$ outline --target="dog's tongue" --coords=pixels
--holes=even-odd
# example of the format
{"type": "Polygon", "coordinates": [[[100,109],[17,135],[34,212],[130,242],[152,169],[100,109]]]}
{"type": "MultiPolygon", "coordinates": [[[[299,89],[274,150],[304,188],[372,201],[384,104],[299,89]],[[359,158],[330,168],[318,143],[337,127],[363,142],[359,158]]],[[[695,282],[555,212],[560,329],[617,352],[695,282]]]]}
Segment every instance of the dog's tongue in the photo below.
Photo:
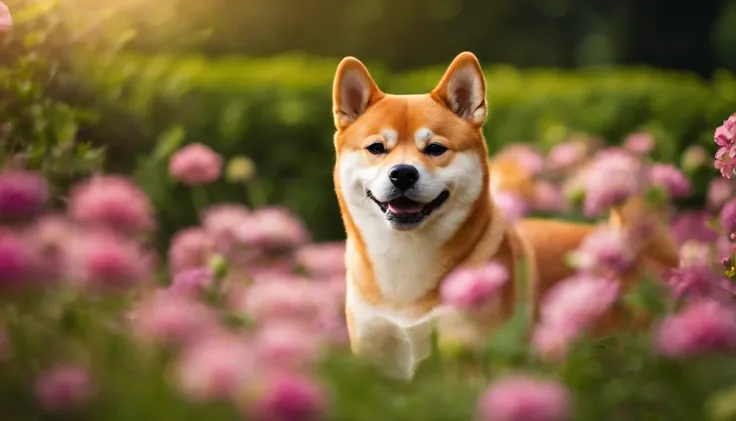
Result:
{"type": "Polygon", "coordinates": [[[421,212],[423,208],[423,204],[406,199],[398,199],[388,203],[388,208],[391,213],[398,214],[409,214],[421,212]]]}

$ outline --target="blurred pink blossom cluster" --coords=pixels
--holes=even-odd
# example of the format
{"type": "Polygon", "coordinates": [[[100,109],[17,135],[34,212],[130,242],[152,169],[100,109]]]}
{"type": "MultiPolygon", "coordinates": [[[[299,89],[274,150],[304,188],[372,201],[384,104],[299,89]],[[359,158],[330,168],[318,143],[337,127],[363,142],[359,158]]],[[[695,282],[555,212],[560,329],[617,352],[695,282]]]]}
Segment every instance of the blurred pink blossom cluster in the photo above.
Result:
{"type": "MultiPolygon", "coordinates": [[[[346,347],[347,331],[342,311],[345,279],[344,242],[311,243],[309,231],[295,214],[283,207],[268,207],[252,209],[238,203],[218,203],[202,209],[199,225],[184,228],[172,237],[168,252],[168,268],[172,280],[170,285],[147,292],[130,311],[128,320],[137,340],[143,345],[168,347],[177,355],[173,383],[183,396],[195,401],[230,401],[249,419],[269,421],[318,419],[327,409],[329,396],[316,377],[314,368],[327,349],[346,347]],[[229,329],[220,321],[225,317],[239,319],[248,329],[229,329]],[[211,306],[213,296],[221,305],[211,306]]],[[[219,172],[220,162],[201,146],[193,145],[178,151],[170,163],[170,173],[184,183],[195,186],[212,181],[219,172]]]]}
{"type": "MultiPolygon", "coordinates": [[[[652,162],[651,155],[655,153],[656,138],[648,132],[636,132],[627,137],[621,147],[604,147],[596,139],[578,135],[553,147],[545,157],[529,145],[507,147],[498,155],[516,161],[520,168],[525,168],[536,192],[544,192],[548,200],[540,200],[541,194],[522,197],[506,191],[495,195],[506,212],[520,216],[533,212],[568,209],[580,206],[581,214],[598,218],[634,196],[648,196],[651,191],[660,191],[658,205],[664,210],[662,217],[670,220],[672,234],[680,248],[680,266],[662,274],[660,280],[670,293],[669,300],[686,305],[682,311],[667,316],[653,332],[654,343],[665,355],[678,356],[729,348],[736,337],[732,324],[735,288],[731,276],[723,273],[723,263],[732,268],[734,249],[732,233],[736,232],[736,201],[733,197],[734,189],[729,180],[723,178],[712,180],[707,193],[708,205],[700,210],[679,210],[674,204],[677,200],[690,197],[694,187],[683,171],[670,163],[652,162]]],[[[563,361],[577,340],[594,330],[607,312],[616,306],[624,293],[619,280],[637,263],[637,251],[646,232],[626,230],[615,224],[601,223],[568,257],[568,263],[578,273],[554,285],[541,299],[538,319],[531,336],[534,351],[542,358],[552,361],[563,361]]],[[[470,313],[491,302],[508,277],[503,268],[490,265],[484,269],[457,269],[443,281],[442,301],[460,312],[470,313]]],[[[720,146],[718,160],[729,154],[736,140],[736,114],[716,130],[716,143],[720,146]]],[[[460,337],[460,342],[470,346],[478,342],[480,333],[462,319],[452,316],[452,330],[469,337],[460,337]]],[[[688,171],[697,170],[692,157],[688,171]]],[[[508,419],[537,419],[526,414],[522,417],[508,419]]],[[[524,184],[517,184],[518,191],[524,191],[524,184]]],[[[691,148],[690,156],[700,151],[691,148]]]]}
{"type": "Polygon", "coordinates": [[[551,360],[559,360],[565,356],[573,342],[594,328],[599,319],[604,315],[619,298],[620,288],[618,281],[603,277],[581,274],[562,281],[551,288],[543,298],[540,307],[540,320],[533,333],[533,344],[535,349],[543,358],[551,360]]]}
{"type": "Polygon", "coordinates": [[[731,355],[736,349],[736,313],[733,306],[726,306],[715,301],[701,300],[691,302],[677,314],[669,316],[659,325],[655,339],[655,345],[661,354],[671,357],[691,357],[713,352],[723,352],[731,355]]]}
{"type": "MultiPolygon", "coordinates": [[[[172,283],[158,288],[154,282],[154,268],[159,264],[149,245],[156,228],[153,208],[146,194],[130,179],[119,175],[94,176],[71,187],[66,212],[44,213],[49,190],[44,179],[29,171],[11,170],[0,173],[0,216],[5,223],[0,230],[0,294],[7,294],[43,288],[65,288],[84,291],[104,297],[122,294],[135,299],[125,315],[133,339],[142,349],[164,347],[175,355],[176,366],[173,386],[191,400],[228,400],[249,419],[274,420],[311,420],[327,411],[328,394],[314,374],[314,367],[328,347],[345,347],[347,330],[341,310],[344,293],[344,243],[311,244],[309,233],[299,218],[285,208],[271,207],[253,210],[237,204],[213,205],[201,213],[201,225],[184,229],[173,237],[168,255],[172,283]],[[222,322],[227,317],[240,319],[249,329],[233,329],[222,322]]],[[[95,398],[96,387],[87,366],[60,363],[39,374],[35,388],[36,399],[48,412],[69,412],[95,398]]],[[[13,342],[4,329],[0,331],[0,359],[14,358],[13,342]]],[[[188,168],[192,171],[204,171],[209,179],[212,174],[199,165],[212,165],[214,161],[206,156],[188,168]]]]}
{"type": "Polygon", "coordinates": [[[96,176],[73,187],[66,213],[41,214],[47,195],[47,186],[36,174],[14,170],[0,173],[0,206],[5,215],[26,215],[39,217],[20,221],[0,228],[0,290],[15,290],[56,285],[77,286],[96,291],[119,291],[150,283],[153,275],[154,257],[143,245],[141,239],[150,234],[155,226],[153,211],[148,199],[135,184],[120,176],[96,176]]]}
{"type": "Polygon", "coordinates": [[[493,195],[498,206],[513,220],[531,213],[567,213],[581,206],[581,213],[588,217],[599,217],[634,195],[642,195],[651,189],[658,189],[670,200],[688,198],[692,193],[692,183],[679,168],[669,163],[650,161],[656,145],[655,137],[647,132],[636,132],[625,138],[621,147],[604,147],[605,143],[598,138],[577,134],[566,141],[557,144],[544,155],[534,146],[523,144],[513,144],[503,149],[493,157],[492,162],[500,162],[506,168],[511,161],[519,168],[512,174],[507,173],[505,177],[510,177],[516,188],[502,188],[493,195]]]}
{"type": "MultiPolygon", "coordinates": [[[[150,244],[158,226],[150,199],[132,179],[117,175],[96,175],[73,186],[64,211],[47,212],[50,187],[37,173],[8,169],[0,174],[0,296],[36,289],[58,289],[72,296],[81,291],[99,299],[126,297],[123,322],[115,326],[152,358],[170,357],[166,378],[174,391],[192,402],[228,402],[247,419],[259,421],[315,420],[328,417],[333,397],[320,375],[319,365],[334,349],[347,349],[347,329],[344,312],[345,286],[345,244],[341,242],[313,243],[305,224],[290,210],[276,206],[252,209],[238,203],[214,203],[200,212],[198,224],[180,230],[171,239],[166,258],[169,282],[156,283],[155,270],[160,264],[150,244]]],[[[736,230],[736,201],[729,178],[732,173],[736,114],[716,130],[715,139],[719,147],[716,166],[725,175],[708,186],[708,207],[698,211],[678,211],[672,202],[689,196],[694,188],[684,173],[671,164],[647,161],[656,146],[655,137],[642,131],[628,136],[621,147],[602,148],[596,139],[577,136],[554,147],[546,156],[528,145],[514,145],[501,153],[525,167],[534,183],[528,197],[498,194],[499,205],[513,220],[531,212],[558,212],[580,206],[583,214],[597,218],[629,197],[656,189],[664,195],[665,218],[671,218],[671,230],[680,247],[680,266],[660,277],[677,309],[658,320],[651,332],[652,347],[661,357],[678,359],[736,350],[736,308],[733,304],[733,234],[736,230]]],[[[530,327],[531,353],[548,363],[564,362],[580,339],[593,332],[609,311],[624,303],[623,274],[636,264],[636,233],[601,223],[568,258],[576,274],[557,283],[540,297],[538,318],[530,327]]],[[[570,391],[561,381],[521,372],[496,378],[478,400],[477,420],[563,421],[570,418],[575,403],[570,391]]],[[[465,316],[482,316],[495,309],[514,276],[496,260],[477,267],[458,268],[444,279],[439,292],[442,303],[455,311],[440,316],[450,327],[451,339],[470,348],[486,341],[465,316]]],[[[95,400],[99,373],[82,358],[68,361],[60,358],[54,364],[41,364],[31,392],[45,412],[66,413],[95,400]]],[[[170,176],[196,189],[220,178],[223,159],[205,145],[193,144],[176,151],[168,165],[170,176]]],[[[12,325],[0,324],[0,362],[12,361],[16,354],[12,325]]]]}
{"type": "Polygon", "coordinates": [[[47,412],[62,413],[73,411],[87,403],[93,396],[95,392],[93,380],[88,370],[82,366],[69,364],[56,364],[43,373],[39,375],[35,382],[35,393],[36,399],[47,412]]]}
{"type": "Polygon", "coordinates": [[[170,347],[176,354],[174,386],[184,396],[194,401],[230,401],[249,419],[276,420],[311,420],[321,416],[327,409],[329,398],[326,390],[315,376],[314,367],[329,347],[345,346],[346,332],[340,311],[342,296],[330,293],[332,277],[299,276],[286,270],[269,278],[244,279],[228,277],[203,267],[196,269],[186,269],[176,274],[172,285],[145,295],[131,313],[129,321],[141,344],[170,347]],[[251,329],[228,329],[220,321],[226,314],[244,320],[251,329]],[[207,297],[214,293],[224,302],[224,307],[209,306],[207,297]]]}
{"type": "MultiPolygon", "coordinates": [[[[262,269],[269,268],[284,272],[291,272],[296,264],[294,255],[300,247],[308,243],[310,236],[305,226],[292,212],[280,207],[268,207],[255,210],[251,210],[240,204],[216,204],[202,211],[201,226],[186,228],[175,234],[172,239],[169,251],[169,265],[173,275],[182,270],[203,267],[216,254],[226,257],[228,261],[238,269],[249,272],[252,276],[262,269]]],[[[336,265],[340,266],[339,260],[336,265]]]]}

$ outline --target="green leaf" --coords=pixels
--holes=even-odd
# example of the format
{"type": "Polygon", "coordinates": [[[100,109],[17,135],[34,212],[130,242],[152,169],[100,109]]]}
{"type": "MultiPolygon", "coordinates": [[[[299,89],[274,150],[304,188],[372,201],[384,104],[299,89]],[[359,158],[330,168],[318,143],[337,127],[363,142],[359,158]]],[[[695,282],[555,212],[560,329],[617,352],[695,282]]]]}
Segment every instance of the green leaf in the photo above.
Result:
{"type": "Polygon", "coordinates": [[[156,142],[156,146],[152,154],[152,164],[157,163],[169,158],[182,143],[186,135],[186,131],[182,125],[175,125],[166,131],[160,134],[156,142]]]}
{"type": "Polygon", "coordinates": [[[491,338],[487,343],[485,348],[487,353],[486,358],[493,358],[494,363],[511,364],[521,359],[525,355],[527,347],[527,328],[529,324],[529,317],[525,308],[519,306],[510,319],[494,332],[491,338]]]}
{"type": "Polygon", "coordinates": [[[668,199],[668,195],[666,190],[662,188],[658,187],[649,187],[645,192],[645,201],[648,206],[653,207],[657,207],[666,203],[668,199]]]}
{"type": "Polygon", "coordinates": [[[660,281],[649,278],[643,278],[640,282],[636,283],[632,289],[624,296],[623,301],[629,308],[635,312],[642,312],[649,313],[657,317],[663,316],[667,312],[666,293],[660,281]]]}

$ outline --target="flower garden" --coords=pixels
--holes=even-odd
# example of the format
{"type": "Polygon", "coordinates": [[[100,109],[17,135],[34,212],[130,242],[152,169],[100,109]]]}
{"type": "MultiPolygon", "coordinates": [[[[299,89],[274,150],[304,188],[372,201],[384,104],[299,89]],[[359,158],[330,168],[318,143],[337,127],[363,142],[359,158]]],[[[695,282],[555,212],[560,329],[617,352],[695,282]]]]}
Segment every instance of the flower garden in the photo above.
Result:
{"type": "MultiPolygon", "coordinates": [[[[182,229],[172,238],[168,256],[156,256],[149,245],[157,227],[152,205],[139,186],[123,175],[95,175],[72,186],[65,209],[48,213],[49,187],[37,173],[12,167],[0,173],[0,283],[3,297],[2,326],[3,405],[19,419],[46,414],[87,418],[213,417],[220,420],[235,416],[258,420],[365,419],[379,414],[390,419],[467,419],[475,416],[484,420],[640,419],[726,419],[733,415],[736,331],[732,282],[733,268],[731,233],[736,227],[736,203],[729,178],[715,179],[710,186],[708,210],[676,214],[671,227],[681,245],[681,267],[622,296],[615,277],[632,261],[630,238],[606,226],[593,233],[570,258],[581,271],[545,296],[538,327],[513,318],[491,339],[480,336],[461,313],[481,307],[509,276],[499,267],[468,269],[449,275],[442,290],[447,304],[457,309],[452,334],[437,338],[434,358],[425,363],[413,385],[395,384],[368,362],[349,356],[342,306],[344,291],[343,245],[339,242],[311,243],[308,230],[295,214],[280,206],[251,209],[235,203],[205,204],[199,225],[182,229]],[[654,330],[623,332],[603,341],[585,340],[588,327],[619,299],[633,312],[650,310],[661,319],[654,330]],[[462,367],[484,367],[484,376],[470,375],[462,367]],[[531,345],[524,340],[525,329],[534,329],[531,345]]],[[[597,214],[638,191],[646,178],[652,200],[670,200],[688,194],[691,188],[685,174],[669,164],[645,163],[651,139],[638,133],[622,148],[605,148],[591,155],[592,142],[562,143],[545,157],[520,144],[506,150],[537,172],[538,199],[530,205],[517,198],[503,201],[507,214],[519,216],[536,206],[563,213],[581,194],[584,211],[597,214]],[[594,172],[580,182],[576,170],[592,155],[594,172]],[[560,182],[543,179],[553,168],[560,182]],[[614,185],[595,178],[596,174],[608,174],[614,185]]],[[[201,143],[175,151],[168,168],[172,177],[193,188],[203,188],[221,175],[223,159],[201,143]]],[[[733,173],[736,114],[716,130],[716,166],[726,178],[733,173]]],[[[697,165],[711,165],[704,151],[697,165]]]]}
{"type": "MultiPolygon", "coordinates": [[[[83,119],[48,89],[23,90],[20,81],[49,73],[47,67],[19,59],[10,77],[1,72],[4,92],[17,101],[0,103],[0,139],[3,143],[0,185],[0,405],[4,419],[133,420],[253,420],[257,421],[460,420],[502,421],[627,420],[736,420],[736,323],[734,237],[736,230],[736,187],[731,179],[736,165],[736,115],[723,115],[709,130],[707,142],[684,147],[662,160],[662,143],[673,139],[654,130],[625,130],[621,144],[577,131],[550,145],[516,142],[494,148],[494,158],[510,159],[525,168],[533,187],[526,195],[502,194],[497,200],[509,219],[539,214],[601,222],[601,226],[568,258],[579,273],[559,284],[542,299],[539,323],[532,323],[520,312],[491,335],[482,335],[470,316],[490,300],[510,275],[495,265],[452,272],[443,283],[442,298],[451,311],[442,322],[452,327],[433,339],[433,353],[409,384],[385,377],[374,362],[351,356],[344,317],[345,272],[343,243],[313,232],[303,216],[267,186],[278,164],[220,152],[228,148],[202,138],[185,142],[176,130],[166,132],[135,170],[111,170],[97,162],[98,150],[81,142],[72,148],[59,133],[82,132],[83,119]],[[633,264],[634,251],[647,234],[643,231],[623,232],[604,224],[610,209],[637,194],[657,209],[679,246],[680,267],[655,279],[643,279],[631,290],[622,290],[617,278],[633,264]],[[650,327],[594,338],[592,326],[612,306],[619,306],[633,317],[645,313],[655,320],[650,327]],[[688,202],[696,192],[704,192],[702,204],[688,202]]],[[[331,167],[320,164],[317,179],[329,179],[331,167]]],[[[0,16],[0,32],[14,25],[0,16]]],[[[329,183],[305,187],[329,192],[329,183]]],[[[306,131],[311,123],[291,122],[306,131]]],[[[288,186],[298,196],[299,181],[288,186]]],[[[337,218],[323,223],[335,230],[337,218]]]]}

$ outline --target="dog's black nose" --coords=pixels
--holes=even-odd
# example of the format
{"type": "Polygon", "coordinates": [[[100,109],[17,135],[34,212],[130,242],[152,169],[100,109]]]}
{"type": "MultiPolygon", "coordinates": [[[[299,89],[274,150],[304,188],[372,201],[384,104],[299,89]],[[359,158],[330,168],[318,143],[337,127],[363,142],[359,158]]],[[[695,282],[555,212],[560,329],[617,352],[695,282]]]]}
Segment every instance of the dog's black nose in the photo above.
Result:
{"type": "Polygon", "coordinates": [[[389,178],[393,185],[402,191],[411,188],[415,184],[419,177],[419,173],[415,166],[404,164],[399,164],[392,167],[389,172],[389,178]]]}

